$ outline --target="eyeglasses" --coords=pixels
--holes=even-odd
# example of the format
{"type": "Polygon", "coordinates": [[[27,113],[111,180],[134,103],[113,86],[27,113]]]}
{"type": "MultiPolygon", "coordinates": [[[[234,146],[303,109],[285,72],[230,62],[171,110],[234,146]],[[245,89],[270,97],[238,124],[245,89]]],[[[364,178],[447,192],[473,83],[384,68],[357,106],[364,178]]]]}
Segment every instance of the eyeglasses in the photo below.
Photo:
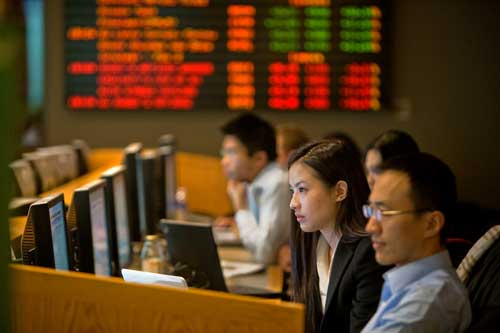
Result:
{"type": "Polygon", "coordinates": [[[228,156],[233,157],[239,154],[241,150],[242,149],[236,148],[224,148],[226,149],[221,149],[219,153],[221,157],[228,156]]]}
{"type": "Polygon", "coordinates": [[[434,210],[429,208],[410,210],[381,210],[380,208],[369,206],[371,205],[366,204],[362,206],[363,211],[363,215],[367,218],[369,218],[374,217],[377,222],[380,222],[384,216],[392,216],[406,214],[413,214],[425,212],[434,210]]]}

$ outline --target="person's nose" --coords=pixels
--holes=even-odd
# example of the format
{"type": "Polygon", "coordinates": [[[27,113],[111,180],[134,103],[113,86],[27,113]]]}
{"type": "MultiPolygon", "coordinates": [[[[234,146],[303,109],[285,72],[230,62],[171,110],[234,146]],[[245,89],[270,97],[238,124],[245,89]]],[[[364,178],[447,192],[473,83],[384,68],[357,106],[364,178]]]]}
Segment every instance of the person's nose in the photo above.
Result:
{"type": "Polygon", "coordinates": [[[299,203],[296,197],[296,195],[297,194],[293,193],[291,198],[290,203],[289,205],[290,209],[295,211],[296,209],[299,205],[299,203]]]}
{"type": "Polygon", "coordinates": [[[229,161],[229,159],[227,155],[223,155],[220,162],[222,166],[222,167],[226,167],[228,165],[229,161]]]}
{"type": "Polygon", "coordinates": [[[372,215],[368,220],[366,225],[365,226],[365,231],[369,233],[370,234],[379,234],[381,230],[381,228],[380,223],[376,220],[375,216],[372,215]]]}

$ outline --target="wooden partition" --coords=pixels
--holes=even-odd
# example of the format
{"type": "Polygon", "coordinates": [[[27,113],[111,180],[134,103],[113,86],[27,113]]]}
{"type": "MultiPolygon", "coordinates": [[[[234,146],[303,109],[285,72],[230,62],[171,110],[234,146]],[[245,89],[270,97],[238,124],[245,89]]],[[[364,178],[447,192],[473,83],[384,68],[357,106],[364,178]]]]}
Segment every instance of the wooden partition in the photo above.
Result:
{"type": "Polygon", "coordinates": [[[123,149],[113,148],[97,148],[91,150],[89,158],[89,173],[99,168],[103,168],[110,167],[121,164],[123,159],[123,149]]]}
{"type": "Polygon", "coordinates": [[[202,332],[206,333],[233,332],[284,332],[288,333],[303,332],[304,312],[302,305],[277,301],[272,301],[217,292],[194,289],[182,290],[159,286],[149,286],[125,283],[121,279],[97,277],[89,274],[70,272],[63,272],[31,266],[10,265],[12,286],[11,319],[12,333],[49,332],[100,332],[111,333],[202,332]]]}
{"type": "Polygon", "coordinates": [[[191,211],[202,213],[214,216],[219,216],[231,213],[232,209],[226,190],[226,180],[223,174],[220,159],[215,157],[204,155],[180,152],[176,156],[177,178],[177,184],[186,188],[188,206],[191,211]]]}

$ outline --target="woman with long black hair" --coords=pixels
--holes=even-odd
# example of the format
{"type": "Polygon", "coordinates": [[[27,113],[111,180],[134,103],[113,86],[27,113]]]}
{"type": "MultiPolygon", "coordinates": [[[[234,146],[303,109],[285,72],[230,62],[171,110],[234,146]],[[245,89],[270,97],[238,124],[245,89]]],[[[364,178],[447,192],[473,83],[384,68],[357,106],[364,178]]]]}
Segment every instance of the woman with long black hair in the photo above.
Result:
{"type": "Polygon", "coordinates": [[[378,265],[375,261],[370,239],[364,230],[366,222],[362,212],[362,205],[368,200],[369,190],[361,162],[354,152],[341,141],[317,141],[302,146],[289,158],[289,183],[293,193],[290,204],[294,217],[292,225],[291,247],[292,257],[292,300],[306,304],[306,332],[360,332],[376,310],[383,281],[382,275],[386,268],[378,265]]]}

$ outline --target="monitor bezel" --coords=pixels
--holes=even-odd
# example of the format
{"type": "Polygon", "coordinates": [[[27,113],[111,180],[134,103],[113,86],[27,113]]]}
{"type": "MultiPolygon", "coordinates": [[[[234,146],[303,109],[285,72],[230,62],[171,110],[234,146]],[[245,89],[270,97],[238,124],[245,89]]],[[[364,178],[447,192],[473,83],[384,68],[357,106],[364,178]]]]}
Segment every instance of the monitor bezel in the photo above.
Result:
{"type": "MultiPolygon", "coordinates": [[[[73,196],[72,207],[75,211],[76,215],[76,226],[78,242],[78,264],[79,271],[95,274],[94,246],[92,235],[92,224],[90,205],[90,193],[102,189],[105,196],[105,180],[101,179],[97,179],[79,188],[75,189],[73,196]],[[79,209],[82,207],[87,207],[84,209],[79,209]]],[[[113,262],[112,249],[112,245],[110,241],[110,230],[108,210],[105,203],[104,207],[105,211],[107,239],[107,243],[109,254],[108,269],[110,277],[115,270],[113,262]]]]}
{"type": "Polygon", "coordinates": [[[123,151],[124,156],[123,163],[126,168],[125,178],[127,190],[128,213],[129,219],[129,226],[131,241],[141,242],[140,223],[138,201],[137,179],[136,158],[143,148],[143,144],[140,142],[134,142],[126,146],[123,151]]]}
{"type": "MultiPolygon", "coordinates": [[[[64,208],[64,195],[60,193],[50,196],[44,197],[31,205],[28,214],[28,220],[21,240],[23,256],[23,263],[52,268],[56,269],[52,233],[50,221],[50,209],[57,204],[61,202],[64,208]],[[27,249],[23,248],[29,245],[24,243],[32,240],[26,239],[30,232],[34,235],[33,243],[34,247],[33,253],[32,262],[26,262],[29,255],[26,254],[27,249]],[[48,221],[48,223],[43,222],[48,221]]],[[[63,225],[66,242],[66,253],[68,270],[71,270],[71,254],[69,244],[67,221],[63,210],[63,217],[64,221],[63,225]]]]}
{"type": "Polygon", "coordinates": [[[167,240],[167,245],[171,263],[174,265],[179,262],[197,270],[205,274],[210,282],[208,289],[220,291],[228,291],[226,284],[224,279],[216,244],[212,232],[212,225],[208,223],[195,223],[191,222],[167,219],[161,219],[160,224],[161,228],[167,240]]]}
{"type": "Polygon", "coordinates": [[[114,274],[119,277],[120,273],[120,269],[128,267],[131,264],[133,255],[131,243],[131,239],[130,224],[127,225],[129,236],[129,251],[130,255],[128,260],[125,262],[120,262],[118,235],[115,206],[114,183],[115,178],[122,175],[123,177],[125,193],[126,207],[127,223],[129,220],[129,216],[126,178],[126,167],[123,165],[118,165],[107,170],[101,174],[101,179],[105,180],[106,184],[105,189],[107,206],[111,231],[112,253],[116,268],[114,274]]]}

